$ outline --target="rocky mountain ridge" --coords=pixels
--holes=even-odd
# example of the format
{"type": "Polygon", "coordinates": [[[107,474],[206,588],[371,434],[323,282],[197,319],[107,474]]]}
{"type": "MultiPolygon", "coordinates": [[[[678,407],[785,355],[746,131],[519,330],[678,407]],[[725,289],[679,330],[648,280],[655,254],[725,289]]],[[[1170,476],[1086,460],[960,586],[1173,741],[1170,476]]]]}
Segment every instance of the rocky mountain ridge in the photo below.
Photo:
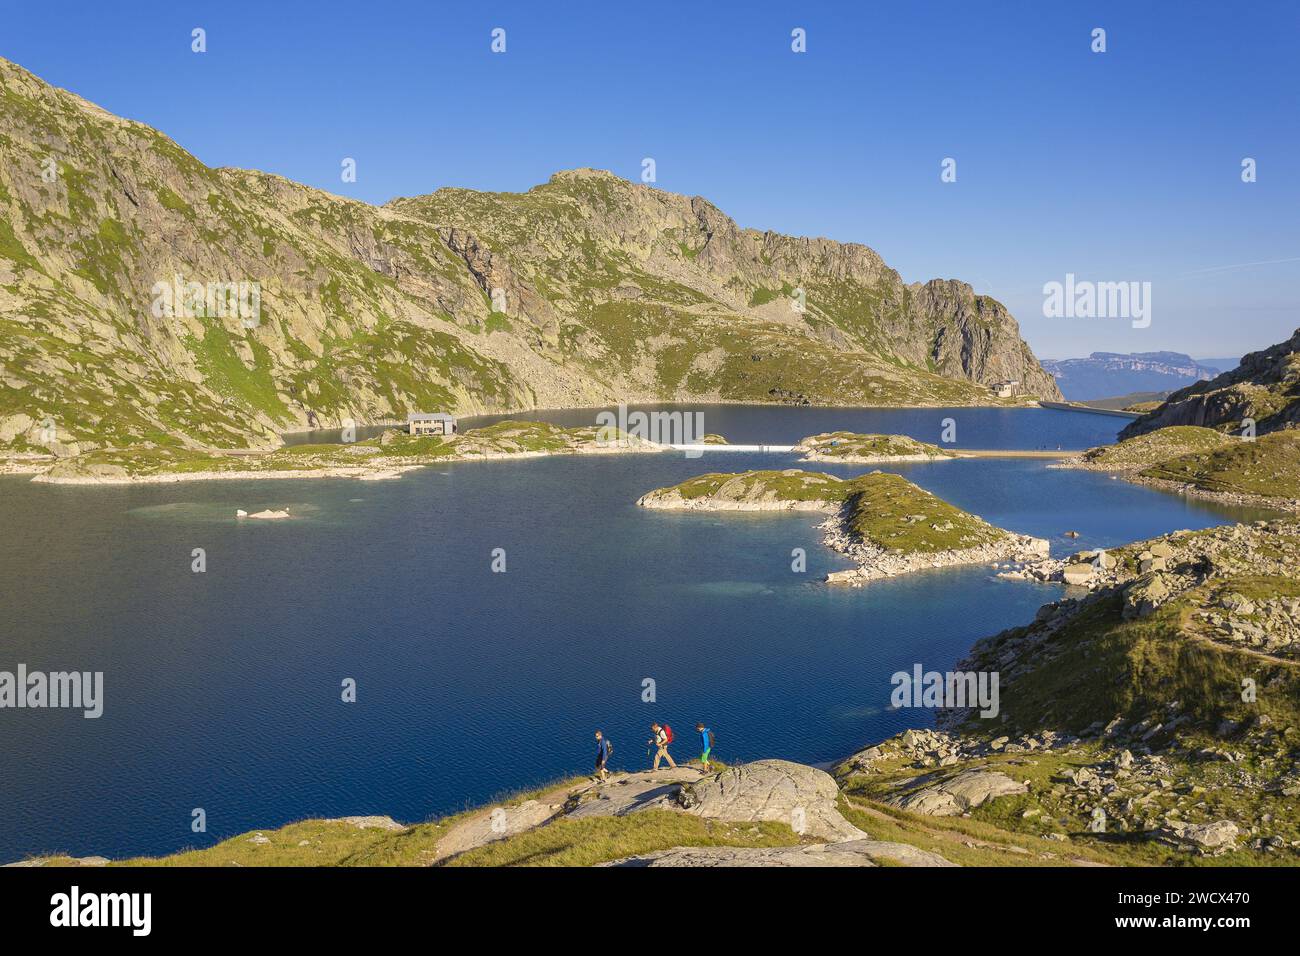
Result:
{"type": "Polygon", "coordinates": [[[1118,436],[1121,440],[1169,426],[1189,425],[1241,432],[1247,419],[1253,421],[1256,435],[1300,427],[1300,328],[1289,339],[1271,347],[1245,356],[1238,367],[1208,381],[1198,382],[1173,393],[1160,406],[1128,425],[1118,436]]]}
{"type": "Polygon", "coordinates": [[[953,279],[907,285],[866,246],[742,229],[707,200],[668,193],[595,170],[567,171],[522,194],[449,189],[376,207],[255,171],[208,168],[153,128],[119,118],[0,59],[0,449],[68,454],[95,448],[163,444],[193,449],[270,447],[286,429],[393,420],[413,411],[489,412],[655,400],[894,405],[992,404],[988,383],[1015,378],[1026,397],[1059,398],[1002,304],[953,279]]]}

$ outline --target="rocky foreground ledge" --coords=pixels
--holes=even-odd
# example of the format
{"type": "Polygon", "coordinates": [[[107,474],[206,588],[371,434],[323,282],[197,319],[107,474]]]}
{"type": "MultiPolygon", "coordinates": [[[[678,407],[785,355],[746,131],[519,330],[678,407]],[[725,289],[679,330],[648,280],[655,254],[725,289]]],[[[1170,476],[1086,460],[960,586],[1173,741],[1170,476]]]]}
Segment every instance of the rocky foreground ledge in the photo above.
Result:
{"type": "Polygon", "coordinates": [[[1001,529],[940,499],[899,475],[878,471],[848,480],[827,474],[790,469],[783,471],[754,471],[735,474],[708,474],[648,493],[636,502],[639,506],[659,510],[706,511],[808,511],[831,515],[821,526],[827,546],[858,563],[856,568],[828,573],[826,583],[859,586],[875,580],[922,570],[977,563],[1041,560],[1048,554],[1050,542],[1001,529]]]}

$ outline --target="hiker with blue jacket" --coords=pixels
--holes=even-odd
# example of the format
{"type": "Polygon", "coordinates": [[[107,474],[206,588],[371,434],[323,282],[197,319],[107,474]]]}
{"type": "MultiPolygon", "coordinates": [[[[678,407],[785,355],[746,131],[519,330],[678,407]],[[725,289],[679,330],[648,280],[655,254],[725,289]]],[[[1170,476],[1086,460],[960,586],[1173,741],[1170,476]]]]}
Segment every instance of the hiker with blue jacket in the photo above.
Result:
{"type": "Polygon", "coordinates": [[[594,735],[597,742],[597,749],[595,761],[595,781],[604,782],[608,777],[607,763],[612,753],[612,746],[604,736],[601,730],[597,730],[594,735]]]}
{"type": "Polygon", "coordinates": [[[713,732],[702,723],[697,723],[696,728],[701,735],[702,747],[701,761],[704,772],[709,772],[710,768],[710,756],[714,743],[714,737],[713,732]]]}

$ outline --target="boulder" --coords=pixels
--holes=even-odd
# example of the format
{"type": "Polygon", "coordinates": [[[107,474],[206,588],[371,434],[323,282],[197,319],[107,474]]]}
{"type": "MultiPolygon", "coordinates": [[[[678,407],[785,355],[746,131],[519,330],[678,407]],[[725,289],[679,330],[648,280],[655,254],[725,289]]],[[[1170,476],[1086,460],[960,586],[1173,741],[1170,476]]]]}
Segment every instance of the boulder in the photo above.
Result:
{"type": "Polygon", "coordinates": [[[1165,574],[1155,573],[1150,576],[1138,579],[1126,588],[1123,595],[1124,605],[1122,614],[1125,619],[1140,618],[1148,616],[1169,598],[1173,590],[1165,574]]]}
{"type": "Polygon", "coordinates": [[[1026,793],[1029,787],[999,772],[980,770],[969,770],[958,774],[948,780],[921,789],[903,797],[892,799],[891,803],[906,811],[937,816],[955,816],[1002,796],[1026,793]]]}
{"type": "Polygon", "coordinates": [[[1189,824],[1177,821],[1171,821],[1166,828],[1156,831],[1155,837],[1163,842],[1185,849],[1191,849],[1206,854],[1218,854],[1233,849],[1240,831],[1237,825],[1231,821],[1224,820],[1203,824],[1189,824]]]}
{"type": "Polygon", "coordinates": [[[1078,562],[1066,565],[1062,571],[1063,579],[1067,584],[1079,586],[1088,584],[1094,576],[1096,569],[1091,563],[1078,562]]]}
{"type": "Polygon", "coordinates": [[[22,435],[29,431],[35,423],[33,419],[23,413],[19,413],[14,415],[0,418],[0,445],[6,445],[13,441],[17,436],[22,435]]]}
{"type": "Polygon", "coordinates": [[[742,822],[773,821],[787,824],[797,832],[819,836],[839,842],[860,839],[867,836],[843,818],[837,808],[838,788],[830,775],[819,769],[783,760],[764,760],[731,768],[682,788],[678,796],[678,804],[688,812],[702,817],[742,822]]]}

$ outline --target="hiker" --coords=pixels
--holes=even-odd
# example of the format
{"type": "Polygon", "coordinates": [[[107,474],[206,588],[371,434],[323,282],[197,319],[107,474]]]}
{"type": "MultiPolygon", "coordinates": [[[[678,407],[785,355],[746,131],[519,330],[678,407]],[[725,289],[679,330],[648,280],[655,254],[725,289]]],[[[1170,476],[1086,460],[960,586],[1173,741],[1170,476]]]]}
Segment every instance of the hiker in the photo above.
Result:
{"type": "Polygon", "coordinates": [[[613,749],[611,743],[605,739],[601,730],[597,730],[594,735],[597,742],[597,749],[595,763],[595,781],[604,782],[608,777],[607,765],[613,749]]]}
{"type": "Polygon", "coordinates": [[[674,737],[670,726],[653,723],[651,727],[653,738],[647,743],[656,748],[652,770],[658,770],[661,759],[666,759],[670,767],[677,768],[675,762],[668,752],[668,745],[672,743],[674,737]]]}
{"type": "Polygon", "coordinates": [[[704,772],[709,772],[710,768],[710,756],[714,743],[714,737],[713,732],[702,723],[697,723],[696,730],[701,734],[702,748],[701,761],[704,772]]]}

